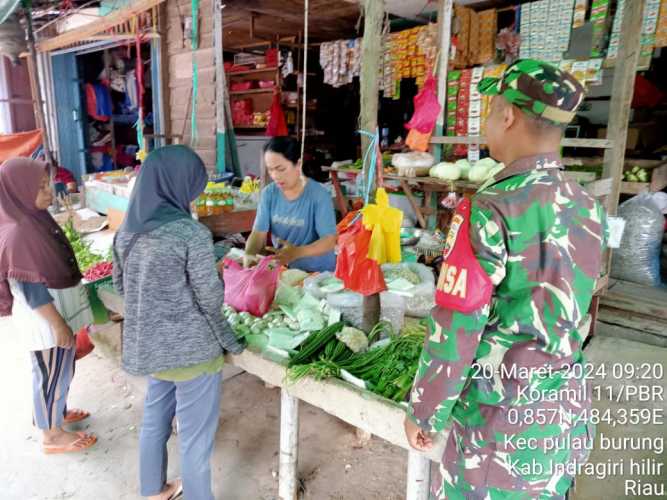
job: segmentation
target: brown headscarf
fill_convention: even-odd
[[[0,165],[0,316],[11,315],[13,300],[8,282],[9,278],[24,282],[43,283],[49,288],[60,289],[72,287],[81,281],[82,277],[71,246],[63,232],[47,210],[36,209],[35,202],[44,174],[48,170],[45,163],[25,158],[14,158]]]

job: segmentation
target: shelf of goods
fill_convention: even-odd
[[[268,352],[260,353],[249,348],[239,355],[227,355],[227,362],[242,369],[266,382],[281,389],[280,455],[279,480],[279,497],[292,499],[292,492],[296,493],[298,444],[298,404],[300,400],[317,407],[357,428],[381,438],[408,451],[407,484],[407,498],[414,500],[424,500],[428,497],[430,461],[440,462],[447,434],[436,436],[434,448],[425,453],[418,452],[410,448],[405,436],[403,425],[405,414],[404,406],[338,379],[331,379],[318,381],[308,376],[296,382],[286,382],[287,369],[285,359]],[[97,291],[108,310],[123,315],[123,299],[109,288]]]
[[[229,92],[234,128],[241,130],[258,130],[267,128],[268,116],[276,89],[279,89],[281,84],[280,75],[277,68],[271,67],[226,73],[229,80]]]

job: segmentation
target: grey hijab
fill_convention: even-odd
[[[141,168],[131,196],[127,213],[120,231],[130,233],[146,233],[175,220],[191,217],[190,205],[205,189],[208,179],[205,167],[200,157],[191,149],[183,145],[170,145],[154,150],[148,155]]]

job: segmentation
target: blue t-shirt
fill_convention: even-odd
[[[336,234],[336,222],[331,194],[320,184],[315,181],[308,179],[301,195],[293,201],[288,200],[273,182],[262,190],[253,230],[271,233],[273,246],[278,247],[278,239],[286,241],[295,246],[302,246],[310,244],[324,237]],[[334,271],[336,264],[336,254],[332,251],[319,256],[308,257],[296,260],[290,264],[290,268],[296,268],[308,272]]]

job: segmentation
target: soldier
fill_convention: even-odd
[[[589,420],[590,398],[583,372],[582,333],[577,328],[589,309],[603,254],[605,217],[601,206],[575,182],[564,177],[559,151],[562,134],[584,96],[584,89],[574,77],[546,63],[534,60],[517,60],[498,78],[483,78],[478,91],[493,97],[486,127],[486,137],[491,156],[505,165],[469,199],[459,203],[449,232],[433,310],[404,427],[410,444],[420,451],[432,447],[431,433],[449,432],[439,471],[432,478],[431,499],[541,499],[564,498],[578,470],[587,461],[595,431]]]

